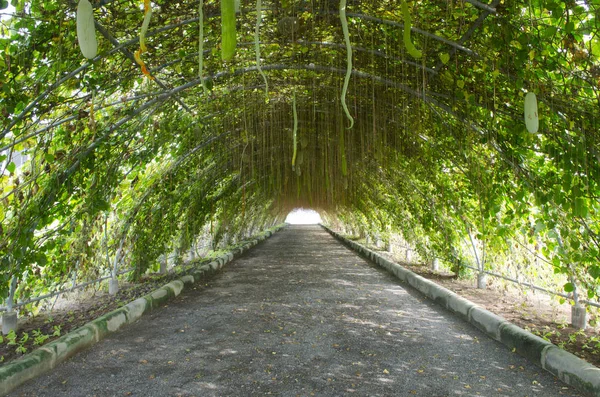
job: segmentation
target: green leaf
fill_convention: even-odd
[[[17,103],[17,104],[14,109],[14,112],[17,113],[21,113],[25,107],[26,106],[24,102],[20,101],[22,102]]]
[[[574,202],[573,209],[573,216],[583,217],[587,217],[588,213],[588,210],[586,202],[584,198],[582,197],[577,197]]]
[[[457,82],[457,86],[462,89],[463,88],[465,84],[463,80],[458,80]]]
[[[574,23],[572,20],[565,25],[565,30],[567,34],[572,32],[574,29]]]
[[[588,272],[592,278],[596,279],[600,278],[600,266],[596,265],[592,265],[588,270]]]
[[[558,30],[558,28],[553,26],[548,26],[543,32],[543,37],[546,38],[551,38]]]
[[[450,55],[447,53],[440,53],[439,56],[440,59],[444,65],[448,63],[450,59]]]
[[[6,168],[9,172],[9,173],[13,174],[15,172],[16,168],[16,166],[14,162],[10,162],[6,167]]]
[[[7,8],[9,4],[7,0],[0,0],[0,10],[6,9]]]
[[[535,224],[535,232],[538,233],[539,233],[545,230],[546,228],[546,226],[542,219],[538,219]]]
[[[566,283],[563,288],[565,292],[569,293],[574,291],[574,285],[571,283]]]
[[[579,249],[580,245],[580,241],[576,238],[572,238],[570,241],[570,246],[575,250]]]
[[[592,40],[591,46],[591,50],[592,54],[596,57],[600,57],[600,39],[596,38],[597,39]]]
[[[52,163],[53,162],[55,158],[54,155],[50,154],[51,153],[46,153],[44,157],[45,157],[45,159],[48,163]]]
[[[37,253],[35,256],[35,260],[37,265],[43,267],[47,265],[48,261],[48,260],[45,254],[43,253]]]

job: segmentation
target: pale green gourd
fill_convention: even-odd
[[[528,132],[533,133],[537,133],[539,128],[539,122],[537,100],[536,95],[532,92],[528,92],[525,98],[524,105],[524,114],[526,126]]]
[[[340,21],[341,21],[344,37],[347,53],[347,66],[345,78],[341,96],[341,101],[344,112],[346,116],[350,122],[349,129],[353,128],[354,122],[353,118],[350,113],[346,103],[346,96],[352,71],[352,49],[349,37],[349,33],[347,20],[346,15],[346,0],[340,0],[339,11]]]
[[[254,38],[255,44],[255,53],[256,63],[257,69],[263,79],[265,83],[265,95],[268,96],[269,87],[268,86],[268,82],[266,76],[261,67],[260,54],[260,49],[259,30],[261,22],[262,16],[262,7],[261,0],[257,0],[256,9],[257,16],[255,30]]]
[[[93,8],[91,4],[88,0],[80,0],[77,7],[77,37],[80,49],[84,57],[92,60],[97,54],[97,44],[93,12]]]
[[[198,76],[201,81],[203,89],[205,94],[208,94],[208,89],[206,85],[205,79],[203,77],[203,47],[204,35],[203,18],[204,20],[203,13],[203,0],[199,0],[199,42],[198,46],[199,50],[198,59],[198,63],[199,69]]]
[[[295,165],[297,153],[297,138],[298,120],[296,102],[296,95],[294,91],[293,96],[293,103],[292,101],[293,109],[293,149],[292,166],[292,170],[295,170]]]

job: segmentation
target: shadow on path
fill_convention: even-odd
[[[206,284],[184,293],[168,304],[74,357],[48,374],[26,384],[11,396],[242,396],[254,395],[315,396],[331,395],[390,396],[574,396],[578,394],[550,375],[409,288],[398,284],[396,279],[364,261],[318,226],[290,226],[238,259]]]

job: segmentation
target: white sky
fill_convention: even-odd
[[[291,224],[317,224],[322,222],[320,215],[314,210],[298,208],[291,211],[286,218],[285,222]]]
[[[1,10],[0,11],[0,19],[3,20],[9,19],[11,15],[15,12],[15,7],[13,6],[9,3],[8,8]]]

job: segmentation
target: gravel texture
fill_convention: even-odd
[[[346,248],[318,226],[290,226],[242,256],[206,283],[184,292],[177,298],[69,360],[50,373],[34,380],[13,392],[11,396],[230,396],[266,395],[299,396],[347,395],[374,396],[579,396],[577,392],[444,309],[436,305]]]

